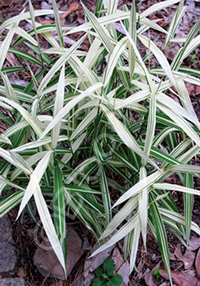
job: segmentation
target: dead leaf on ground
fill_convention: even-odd
[[[43,25],[47,25],[56,23],[55,22],[55,21],[51,19],[44,19],[46,20],[42,20],[39,22]]]
[[[130,267],[130,265],[128,261],[126,261],[120,268],[117,273],[122,276],[123,280],[122,284],[120,285],[123,286],[128,285],[129,281]]]
[[[197,250],[200,246],[200,238],[199,237],[195,237],[193,236],[190,241],[188,245],[188,249],[192,251],[193,251]]]
[[[115,245],[113,245],[95,256],[90,258],[86,259],[84,267],[84,286],[88,286],[91,285],[92,280],[94,279],[95,275],[93,272],[101,265],[102,265],[105,260],[105,259],[109,257]],[[93,246],[92,253],[100,246],[97,243]]]
[[[18,276],[22,278],[26,277],[27,276],[27,272],[25,267],[23,266],[22,266],[18,269],[17,274]]]
[[[155,275],[153,274],[156,269],[159,269],[161,261],[159,263],[154,266],[152,270],[148,269],[150,268],[147,269],[145,274],[144,277],[145,283],[149,286],[156,286],[158,285],[158,281],[156,279]]]
[[[8,61],[11,66],[17,66],[18,62],[16,58],[12,53],[8,53],[6,56],[6,60]]]
[[[113,252],[112,257],[113,260],[116,266],[116,270],[117,272],[120,267],[121,267],[124,262],[124,260],[120,252],[119,253],[119,249],[116,247]]]
[[[62,19],[66,18],[67,16],[74,12],[78,9],[79,5],[77,2],[75,2],[71,4],[65,13],[64,13],[59,17]]]
[[[194,93],[194,85],[189,83],[186,83],[186,87],[190,95]]]
[[[64,280],[64,276],[62,268],[50,244],[48,240],[44,241],[43,241],[36,251],[34,257],[34,263],[37,267],[41,274],[45,276],[49,273],[50,273],[49,277],[55,277],[59,279]],[[70,274],[75,265],[83,254],[82,244],[82,240],[81,239],[73,227],[69,226],[67,228],[67,250],[68,248],[67,257],[66,267],[67,271],[67,276]]]
[[[148,268],[145,273],[144,278],[146,285],[151,286],[157,286],[157,282],[155,276],[153,275],[153,271]]]
[[[175,271],[172,270],[171,273],[172,281],[178,286],[200,286],[200,281],[199,281],[193,276],[189,274],[183,272]],[[165,269],[160,269],[163,271],[160,274],[163,278],[169,280],[167,272]]]
[[[48,9],[46,10],[50,9],[51,10],[52,9],[52,5],[51,5],[44,1],[42,1],[41,4],[41,8],[42,10],[45,9],[43,10]]]
[[[200,275],[200,248],[197,253],[195,264],[195,267],[198,275]]]
[[[184,254],[182,254],[181,248],[182,244],[180,243],[179,242],[175,250],[175,254],[178,260],[182,261],[184,264],[184,268],[186,269],[190,269],[193,265],[195,257],[195,253],[194,253],[187,249],[186,250]]]
[[[169,256],[170,260],[176,261],[177,259],[177,258],[173,252],[169,252]]]
[[[200,93],[200,86],[195,85],[195,93],[198,94]]]

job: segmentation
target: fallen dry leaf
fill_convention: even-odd
[[[198,275],[200,275],[200,248],[197,253],[195,264],[195,267]]]
[[[41,274],[45,276],[50,272],[50,277],[55,277],[62,280],[64,279],[64,276],[62,268],[50,244],[48,240],[44,240],[38,248],[35,253],[34,258],[34,263],[37,267]],[[67,260],[66,264],[67,274],[68,276],[70,274],[75,265],[83,254],[82,243],[82,241],[77,233],[73,227],[69,226],[67,228]]]
[[[91,283],[95,276],[94,271],[95,270],[101,265],[102,265],[105,260],[105,259],[109,257],[115,245],[113,245],[95,256],[94,256],[90,258],[86,259],[84,267],[84,286],[88,286],[92,284]],[[97,243],[93,246],[92,253],[100,246]]]
[[[49,4],[44,1],[42,1],[41,4],[41,9],[52,9],[52,5]]]
[[[47,25],[56,23],[55,22],[55,21],[51,19],[44,19],[46,20],[42,20],[39,22],[43,25]]]
[[[66,18],[66,17],[78,9],[79,6],[77,2],[75,2],[71,4],[65,13],[64,13],[59,17],[62,19]]]
[[[118,249],[119,248],[115,248],[112,255],[112,258],[116,266],[116,270],[117,272],[120,267],[121,267],[124,262],[124,260]]]
[[[192,251],[193,251],[197,250],[200,246],[200,238],[199,237],[195,237],[193,236],[190,241],[188,245],[188,249]]]
[[[156,286],[157,284],[157,282],[155,276],[153,275],[153,271],[150,271],[150,269],[147,269],[146,274],[145,272],[144,278],[146,285],[151,286]]]
[[[22,278],[26,277],[27,275],[26,268],[23,266],[22,266],[18,269],[17,274],[18,276]]]
[[[128,285],[129,281],[130,265],[128,261],[126,261],[120,268],[117,273],[122,276],[123,280],[122,284],[121,284],[122,286],[127,285]]]
[[[146,271],[144,277],[145,283],[149,286],[156,286],[158,285],[158,281],[156,279],[155,275],[153,275],[153,274],[155,270],[160,268],[160,263],[162,262],[157,263],[155,266],[154,266],[152,270],[148,269]]]
[[[199,281],[193,276],[189,274],[183,272],[175,271],[172,270],[171,273],[172,281],[178,286],[200,286],[200,281]],[[163,278],[169,280],[167,272],[165,269],[160,269],[163,271],[160,274]]]
[[[18,62],[16,58],[12,53],[8,53],[6,56],[6,60],[10,63],[11,66],[17,66]]]
[[[186,83],[186,87],[190,95],[193,93],[194,93],[194,85],[189,83]]]
[[[200,93],[200,86],[195,85],[195,93],[198,94]]]
[[[192,266],[194,262],[195,256],[195,254],[189,250],[187,248],[184,254],[182,253],[181,248],[182,244],[180,243],[179,242],[175,250],[175,254],[178,259],[179,260],[183,262],[184,264],[184,268],[186,269],[190,269]]]

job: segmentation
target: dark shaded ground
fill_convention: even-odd
[[[33,262],[33,257],[37,247],[32,232],[35,226],[35,224],[30,217],[26,216],[20,221],[15,221],[17,214],[17,209],[14,209],[9,213],[13,229],[13,236],[17,250],[18,261],[15,269],[10,273],[1,273],[1,277],[24,277],[27,286],[43,286],[41,285],[59,286],[63,285],[70,286],[77,284],[73,282],[82,275],[85,258],[90,255],[90,251],[86,250],[69,277],[67,282],[55,278],[43,277],[38,271]],[[146,253],[142,245],[141,240],[137,258],[137,271],[134,271],[130,278],[130,283],[127,285],[151,285],[161,285],[165,286],[170,284],[160,277],[157,281],[152,275],[152,269],[159,267],[163,267],[161,256],[158,245],[152,235],[148,235],[147,246],[148,252]],[[189,273],[194,277],[198,277],[195,266],[196,257],[198,248],[192,251],[194,255],[194,261],[189,269],[185,269],[184,261],[180,259],[185,257],[184,249],[181,254],[183,257],[173,256],[174,252],[178,252],[179,244],[177,248],[178,240],[168,230],[169,246],[169,250],[171,254],[171,265],[173,270],[177,270]],[[83,9],[79,1],[69,0],[58,1],[58,8],[69,13],[64,20],[63,24],[69,24],[74,26],[82,24],[84,20],[84,16]],[[28,1],[12,0],[9,0],[0,2],[0,21],[7,19],[20,13],[23,9],[28,7]],[[200,3],[192,1],[186,1],[189,8],[179,31],[181,37],[186,35],[190,27],[197,21],[200,14]],[[174,11],[175,13],[176,6],[154,14],[150,19],[160,19],[161,26],[167,29]],[[200,89],[199,87],[188,84],[188,90],[192,99],[197,114],[200,119]],[[200,50],[196,49],[195,53],[193,53],[193,59],[189,58],[185,60],[184,65],[200,69]],[[94,238],[81,226],[79,221],[73,221],[80,236],[85,236],[91,247],[95,243]],[[195,197],[193,215],[193,220],[200,226],[200,202],[198,197]],[[35,9],[46,8],[50,8],[48,1],[34,0],[32,2]],[[163,39],[163,35],[152,32],[151,35],[156,44],[162,48]],[[170,63],[177,49],[177,45],[171,45],[166,52],[167,57]],[[174,193],[174,198],[180,211],[183,212],[183,199],[182,195]],[[147,0],[149,1],[142,1],[141,9],[145,9],[160,1]],[[94,11],[96,2],[92,0],[83,0],[83,2],[90,10]],[[130,5],[132,1],[124,0],[119,0],[120,7],[124,4]],[[195,178],[195,188],[200,190],[200,179]],[[41,18],[40,21],[46,21],[46,23],[51,23],[55,21],[50,18]],[[147,54],[144,47],[140,47],[143,55]],[[17,80],[24,80],[25,75],[21,74]],[[26,29],[27,22],[20,23]],[[195,163],[200,165],[200,159],[197,158]],[[12,59],[6,63],[8,65],[12,64]],[[121,249],[122,245],[118,243],[118,248]],[[74,34],[72,40],[76,40]],[[194,239],[196,234],[192,233]],[[5,35],[5,30],[2,35]],[[178,179],[174,178],[175,182]]]

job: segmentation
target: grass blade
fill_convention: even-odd
[[[132,150],[135,152],[146,161],[150,161],[147,156],[143,153],[135,140],[128,130],[115,116],[107,107],[101,104],[101,108],[104,112],[107,117],[114,128],[116,132],[121,139],[124,143],[127,146]],[[153,165],[155,165],[152,161]]]
[[[102,199],[104,207],[106,219],[107,225],[111,220],[111,203],[110,194],[108,186],[107,177],[103,166],[101,163],[100,168],[100,182],[102,194]]]
[[[106,70],[106,72],[104,74],[104,88],[108,84],[113,73],[113,71],[116,66],[119,59],[119,57],[122,53],[126,47],[127,45],[127,38],[125,37],[121,39],[117,44],[110,55]]]
[[[1,201],[0,212],[0,218],[2,217],[12,209],[19,204],[20,204],[21,201],[24,194],[22,191],[18,191],[11,195],[7,198],[6,198]]]
[[[130,273],[129,271],[130,275],[133,270],[134,269],[137,255],[138,248],[139,244],[140,232],[141,232],[140,228],[140,224],[137,224],[133,231],[134,232],[130,234],[131,236],[129,244],[130,252]]]
[[[92,257],[106,249],[114,244],[120,240],[133,230],[137,225],[139,222],[139,218],[137,213],[134,217],[133,217],[112,236],[108,241],[97,249],[91,256]]]
[[[158,3],[151,6],[142,13],[141,14],[140,18],[141,16],[141,18],[146,17],[155,12],[157,12],[162,9],[164,9],[172,5],[178,3],[176,2],[180,2],[180,0],[165,0],[167,1],[163,1]]]
[[[29,200],[36,190],[36,188],[39,188],[39,184],[42,177],[48,165],[50,158],[52,154],[52,151],[50,151],[45,154],[45,155],[39,162],[34,170],[30,176],[30,180],[27,187],[24,195],[18,212],[18,216],[16,217],[19,217],[23,210],[25,206]]]
[[[42,64],[40,60],[39,60],[34,56],[29,53],[27,53],[24,51],[18,49],[12,48],[10,47],[8,51],[8,52],[13,54],[21,58],[29,61],[37,65],[43,66],[42,65]]]
[[[132,3],[130,18],[129,25],[129,32],[130,36],[135,44],[136,42],[137,35],[136,24],[137,20],[136,17],[136,13],[135,2]],[[129,51],[128,55],[129,61],[129,67],[130,79],[132,79],[134,73],[136,57],[135,52],[133,48],[129,42]]]
[[[189,243],[190,237],[191,224],[192,220],[192,215],[193,205],[194,199],[192,194],[184,193],[184,204],[185,218],[186,236],[187,243]],[[184,186],[187,187],[194,189],[193,188],[193,176],[190,174],[184,174]]]
[[[58,84],[58,88],[56,92],[56,96],[55,99],[53,116],[55,119],[55,117],[63,107],[64,101],[65,82],[65,65],[64,63],[60,73]],[[56,148],[59,137],[61,126],[61,120],[53,127],[51,135],[51,140],[52,138],[51,145],[52,149],[54,149]]]
[[[1,54],[0,61],[0,71],[3,67],[3,65],[8,52],[10,46],[14,35],[16,31],[17,25],[18,27],[18,22],[15,22],[12,26],[3,42],[0,47],[0,56]]]
[[[35,201],[38,212],[45,231],[49,240],[50,243],[57,257],[63,268],[65,273],[66,273],[66,268],[65,261],[61,245],[58,239],[52,220],[45,200],[43,196],[39,185],[37,185],[35,189],[34,196]]]
[[[54,168],[54,193],[53,208],[54,226],[63,251],[65,263],[66,263],[67,255],[67,248],[66,233],[65,204],[65,198],[64,189],[63,185],[62,174],[58,165],[57,164]]]
[[[83,36],[72,46],[68,49],[65,49],[65,53],[61,56],[49,71],[43,79],[38,89],[38,94],[41,94],[43,90],[47,85],[52,78],[52,77],[58,70],[61,66],[65,64],[65,63],[71,56],[77,48],[78,48],[85,38],[85,36]]]
[[[146,239],[147,231],[148,213],[148,205],[149,201],[148,196],[148,188],[143,188],[139,193],[138,202],[139,200],[138,209],[140,223],[140,227],[142,235],[144,246],[146,250]],[[140,181],[145,180],[146,176],[147,178],[147,173],[145,168],[143,167],[141,167],[140,172]]]
[[[40,138],[40,140],[61,120],[64,116],[66,116],[73,107],[86,97],[90,95],[95,91],[103,85],[101,83],[97,83],[92,86],[91,85],[88,89],[84,91],[69,102],[63,107],[53,119],[41,135]]]
[[[142,43],[148,48],[150,48],[150,51],[153,52],[154,55],[157,59],[159,63],[162,67],[165,72],[165,73],[168,77],[176,89],[178,89],[178,87],[175,79],[170,66],[165,56],[161,50],[152,42],[154,41],[150,41],[150,46],[149,43],[149,39],[142,35],[140,35],[139,38]]]
[[[114,48],[112,43],[111,42],[109,38],[109,36],[105,28],[98,22],[98,18],[97,18],[83,5],[84,10],[86,14],[86,15],[90,21],[90,22],[98,35],[100,38],[103,44],[106,48],[108,52],[112,52]]]
[[[12,87],[8,78],[6,74],[5,76],[1,71],[0,74],[4,82],[5,87],[5,91],[8,98],[9,99],[17,103],[19,103],[19,101],[13,88]]]
[[[61,46],[64,47],[64,42],[62,30],[60,19],[58,10],[57,5],[55,0],[52,0],[52,5],[54,13],[55,21],[57,30],[60,43]]]
[[[171,39],[173,38],[179,24],[187,8],[188,7],[183,7],[183,4],[184,2],[185,1],[181,0],[179,4],[178,8],[173,16],[173,17],[168,29],[168,32],[165,39],[165,49],[169,44]]]
[[[156,235],[160,248],[163,260],[168,274],[171,285],[172,285],[171,274],[170,266],[169,255],[168,244],[164,225],[161,214],[160,213],[158,208],[157,203],[152,202],[151,204],[150,202],[150,210],[152,215],[154,226],[156,231]]]
[[[178,191],[189,194],[194,195],[198,195],[199,197],[200,193],[199,191],[192,188],[182,186],[174,184],[162,183],[156,183],[153,185],[154,189],[165,190],[173,190]]]
[[[152,174],[144,178],[137,183],[132,187],[125,193],[120,197],[114,205],[113,207],[114,207],[122,203],[126,200],[136,195],[145,188],[147,188],[153,184],[155,185],[157,185],[153,183],[158,180],[162,175],[162,173],[158,171],[157,171]]]

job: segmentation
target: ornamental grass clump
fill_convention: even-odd
[[[150,7],[142,13],[138,13],[133,2],[131,9],[124,5],[124,10],[118,10],[118,1],[98,0],[94,15],[83,5],[86,20],[84,24],[77,27],[61,25],[56,2],[52,0],[53,10],[34,10],[30,1],[29,12],[24,12],[4,22],[0,28],[8,31],[6,36],[0,47],[0,58],[1,80],[0,91],[1,121],[9,126],[0,136],[0,157],[1,217],[19,204],[18,217],[26,211],[35,219],[37,212],[47,236],[64,270],[67,252],[66,245],[66,219],[78,217],[83,223],[102,244],[93,255],[103,250],[124,238],[124,255],[130,259],[130,273],[135,266],[139,240],[141,236],[145,249],[147,232],[151,232],[158,240],[163,260],[170,278],[170,264],[166,230],[167,226],[186,245],[189,241],[191,229],[200,235],[199,227],[192,221],[193,195],[199,195],[199,191],[194,189],[194,177],[200,173],[200,167],[194,164],[200,149],[200,124],[194,110],[185,83],[200,85],[199,71],[182,66],[183,61],[200,45],[200,19],[191,29],[186,38],[173,38],[186,9],[180,0],[163,1]],[[167,31],[155,21],[148,20],[148,16],[154,12],[168,7],[174,4],[179,4]],[[19,84],[10,84],[9,75],[20,71],[28,74],[30,79],[25,88]],[[169,64],[164,51],[173,42],[180,42],[182,46]],[[157,47],[150,37],[151,29],[165,35],[164,50]],[[179,212],[172,195],[172,191],[183,192],[184,202],[184,215]],[[55,24],[45,25],[36,22],[37,16],[43,16],[54,14]],[[5,67],[7,53],[13,54],[18,60],[19,66]],[[79,39],[67,49],[65,45],[65,36],[80,33]],[[27,32],[18,26],[23,19],[32,25],[32,29]],[[149,53],[143,58],[138,47],[138,42],[146,48]],[[169,179],[176,173],[181,184],[171,184]],[[48,48],[44,50],[40,47],[40,34],[48,44]],[[87,39],[88,51],[81,49],[82,45]],[[151,59],[156,60],[156,67],[151,67]],[[25,52],[28,48],[35,56]]]

